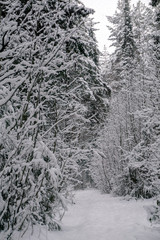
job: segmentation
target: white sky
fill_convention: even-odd
[[[106,26],[107,25],[107,21],[106,16],[112,16],[114,13],[117,7],[117,4],[118,0],[81,0],[85,5],[87,7],[92,8],[95,10],[95,14],[93,16],[95,22],[99,22],[96,26],[98,30],[96,31],[96,35],[99,47],[99,49],[102,51],[104,49],[104,45],[106,45],[108,51],[110,51],[109,46],[111,43],[111,42],[107,40],[109,36],[109,32]],[[140,0],[148,5],[150,1],[150,0]],[[139,1],[137,0],[131,0],[131,4],[134,4]]]

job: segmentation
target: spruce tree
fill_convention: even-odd
[[[49,0],[45,1],[25,0],[15,0],[1,3],[5,13],[1,16],[0,31],[2,41],[0,45],[0,64],[1,68],[0,77],[0,114],[1,118],[0,123],[0,146],[2,161],[0,165],[0,197],[1,201],[0,214],[0,230],[6,233],[5,237],[11,238],[13,232],[17,230],[26,231],[29,226],[39,225],[47,225],[48,229],[60,228],[59,221],[65,210],[65,199],[68,195],[67,190],[68,185],[77,176],[79,167],[78,162],[85,157],[81,153],[85,143],[93,139],[91,132],[105,117],[106,101],[108,89],[101,80],[98,67],[98,53],[91,21],[88,16],[93,12],[76,0],[70,1],[66,0],[60,1]],[[89,137],[84,131],[90,128]]]
[[[102,169],[107,169],[107,173],[105,176],[112,175],[115,181],[115,176],[122,173],[126,165],[125,158],[125,154],[130,151],[136,143],[135,128],[135,123],[133,114],[134,108],[133,102],[134,96],[134,89],[133,74],[135,62],[134,63],[135,52],[136,50],[133,35],[132,23],[131,18],[131,12],[130,8],[129,1],[119,1],[117,9],[113,17],[108,17],[108,19],[112,25],[109,28],[111,32],[110,38],[113,42],[112,44],[115,48],[114,52],[111,56],[111,67],[106,75],[110,78],[105,80],[107,81],[112,85],[113,91],[110,106],[110,111],[107,120],[105,130],[102,134],[104,139],[106,139],[107,151],[105,151],[104,157],[99,156],[104,166]],[[100,141],[101,137],[99,137],[97,144],[100,148],[100,153],[104,149],[103,144],[104,140]],[[110,159],[114,159],[114,163],[112,164]],[[108,173],[110,168],[111,174]]]
[[[159,96],[159,80],[157,68],[159,62],[157,58],[157,51],[159,47],[157,43],[155,36],[156,30],[156,24],[153,24],[153,19],[157,19],[148,7],[144,13],[143,24],[143,28],[147,31],[141,31],[139,36],[140,42],[142,36],[143,40],[143,45],[138,45],[137,59],[139,62],[139,66],[137,66],[136,78],[140,81],[137,83],[141,91],[137,92],[138,94],[139,104],[137,109],[136,118],[139,119],[140,126],[139,130],[140,134],[140,137],[136,145],[128,155],[126,159],[128,163],[127,171],[125,175],[127,180],[125,189],[126,193],[136,197],[140,197],[149,198],[159,194],[159,160],[158,162],[159,154]],[[148,36],[148,32],[153,33]],[[147,18],[150,17],[150,20]]]
[[[159,152],[159,109],[159,102],[158,97],[159,91],[157,51],[158,47],[155,36],[157,26],[157,12],[154,25],[152,21],[153,13],[151,9],[146,7],[139,2],[132,12],[129,9],[128,1],[119,1],[118,6],[118,10],[114,16],[108,18],[113,25],[111,28],[111,35],[110,39],[114,41],[115,51],[111,57],[112,65],[111,69],[106,75],[110,77],[109,81],[113,89],[111,103],[106,126],[97,142],[98,150],[95,155],[95,165],[98,168],[93,169],[93,175],[98,186],[105,191],[112,189],[117,195],[125,195],[129,194],[135,197],[143,197],[148,198],[159,193],[159,185],[158,181],[159,177],[159,164],[158,160]],[[99,161],[97,165],[97,154]]]
[[[153,24],[153,19],[156,19],[152,11],[148,8],[145,13],[147,13],[145,18],[146,24],[144,21],[144,28],[149,30],[140,34],[144,38],[143,45],[139,46],[140,52],[138,53],[143,54],[143,57],[139,59],[140,63],[140,78],[142,85],[142,89],[143,91],[139,97],[139,99],[143,99],[141,103],[137,117],[139,117],[141,124],[140,133],[141,131],[141,137],[138,143],[132,151],[128,158],[129,160],[129,166],[130,172],[134,171],[131,176],[130,181],[132,185],[132,194],[138,197],[142,196],[148,198],[158,194],[159,192],[159,169],[159,163],[158,159],[159,153],[158,127],[159,123],[159,84],[157,66],[158,62],[157,55],[158,46],[155,40],[156,27],[155,29],[156,24]],[[149,31],[154,34],[148,34]]]

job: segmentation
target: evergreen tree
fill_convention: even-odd
[[[143,48],[141,47],[141,53],[144,48],[145,53],[145,57],[140,60],[141,64],[141,76],[143,76],[143,99],[141,107],[139,110],[139,117],[141,121],[141,137],[139,142],[132,151],[129,157],[129,170],[132,174],[131,175],[130,180],[132,187],[132,194],[138,197],[142,196],[148,198],[158,194],[159,192],[159,156],[159,118],[159,80],[157,68],[158,61],[157,56],[157,52],[158,46],[156,41],[155,43],[155,38],[154,34],[150,34],[150,37],[146,32],[145,37],[145,44],[143,44]],[[153,26],[153,19],[155,19],[154,15],[149,8],[148,10],[148,16],[152,16],[151,21],[147,23],[149,26],[150,32],[155,32],[155,23]]]
[[[158,52],[159,46],[156,40],[155,34],[157,31],[157,7],[155,13],[155,17],[151,8],[147,7],[140,2],[133,8],[133,12],[128,11],[128,1],[119,1],[118,10],[114,16],[108,18],[114,26],[111,30],[111,40],[114,40],[115,51],[111,57],[112,64],[111,69],[107,70],[106,76],[109,76],[109,81],[113,89],[112,99],[105,129],[102,133],[97,142],[98,151],[96,151],[95,164],[98,168],[93,169],[93,175],[98,186],[105,191],[113,191],[119,195],[130,195],[136,197],[140,197],[149,198],[159,193],[159,129],[159,76],[159,67]],[[98,153],[99,162],[96,161]],[[124,46],[127,51],[122,51]]]
[[[120,192],[124,195],[129,194],[136,197],[140,197],[149,198],[159,193],[159,163],[158,159],[159,153],[159,136],[158,138],[159,132],[158,128],[159,124],[159,102],[158,98],[159,92],[159,82],[157,76],[157,58],[154,50],[158,48],[155,45],[155,39],[152,35],[148,36],[148,32],[154,31],[153,23],[150,20],[150,25],[147,16],[153,16],[150,9],[146,9],[147,15],[144,15],[143,24],[144,29],[149,29],[146,32],[142,31],[139,35],[139,39],[145,38],[145,42],[143,42],[143,46],[138,44],[137,47],[136,57],[139,63],[139,66],[136,66],[136,77],[135,79],[137,82],[135,87],[139,103],[136,106],[137,112],[133,113],[138,120],[139,130],[140,134],[136,142],[137,144],[131,148],[131,151],[126,154],[126,158],[127,165],[124,173],[119,179],[122,183]],[[138,18],[139,24],[142,19]],[[152,38],[153,37],[154,42],[152,45]],[[145,23],[144,19],[148,21]],[[150,62],[152,64],[150,67]],[[137,91],[138,89],[142,91]],[[146,25],[149,24],[149,27]]]
[[[159,163],[160,155],[160,150],[159,152],[160,146],[160,107],[159,97],[160,91],[159,75],[160,59],[160,39],[159,35],[160,25],[160,0],[156,1],[152,0],[151,4],[154,9],[154,16],[152,24],[152,36],[153,40],[150,47],[151,65],[150,71],[151,87],[150,98],[152,102],[152,111],[148,112],[147,113],[146,120],[144,123],[144,133],[148,141],[148,146],[149,160],[152,164],[152,170],[154,173],[154,181],[152,181],[154,188],[157,187],[156,195],[160,193],[160,161]],[[152,222],[156,223],[160,223],[160,209],[159,194],[157,197],[157,202],[156,206],[152,206],[147,208],[148,215],[148,219]],[[143,146],[146,147],[147,143]],[[142,151],[142,148],[139,149]]]
[[[104,175],[108,176],[109,168],[112,173],[110,174],[115,178],[114,174],[117,175],[121,173],[126,165],[124,160],[124,156],[126,152],[130,151],[135,144],[136,138],[134,133],[135,123],[133,116],[134,107],[133,102],[134,91],[133,74],[135,62],[134,63],[135,49],[135,45],[133,37],[133,33],[131,19],[131,13],[129,5],[129,1],[119,1],[117,11],[113,17],[108,17],[108,20],[113,24],[108,28],[111,30],[111,34],[110,39],[113,40],[112,46],[114,46],[115,50],[111,57],[111,66],[108,73],[105,74],[110,79],[105,79],[112,85],[113,91],[110,107],[110,111],[108,115],[105,131],[102,132],[103,137],[101,138],[106,138],[107,151],[105,151],[105,154],[99,154],[104,156],[106,158],[99,158],[103,160],[102,169],[106,169],[107,173]],[[97,145],[102,149],[101,144],[105,141],[98,140]],[[111,164],[112,159],[114,159],[114,164]],[[106,154],[108,150],[110,153]],[[117,170],[116,174],[114,170]]]
[[[0,229],[5,232],[8,239],[16,229],[25,232],[29,226],[39,225],[47,225],[49,229],[60,228],[58,221],[66,208],[64,199],[67,195],[66,189],[68,184],[75,179],[78,167],[77,161],[82,159],[81,152],[78,148],[78,144],[84,145],[83,140],[90,141],[91,137],[91,130],[104,119],[103,111],[106,107],[105,100],[109,90],[101,81],[98,68],[98,52],[91,23],[88,17],[93,11],[86,8],[77,0],[70,1],[66,0],[60,1],[49,0],[45,1],[25,0],[0,2],[5,14],[1,14],[0,32],[2,39],[0,46],[0,64],[1,68],[0,77],[0,119],[0,146],[2,161],[0,165]],[[90,139],[85,133],[86,128],[90,128]]]

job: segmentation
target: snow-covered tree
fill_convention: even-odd
[[[160,167],[159,158],[160,153],[159,150],[159,123],[160,119],[159,104],[159,88],[160,90],[159,81],[159,55],[157,55],[159,49],[159,45],[157,35],[157,8],[155,13],[149,14],[152,10],[148,9],[148,15],[152,18],[148,19],[148,23],[150,30],[150,34],[145,33],[146,42],[142,45],[145,49],[145,58],[140,60],[143,67],[141,70],[141,76],[143,76],[143,102],[141,102],[141,107],[137,115],[141,121],[141,139],[132,151],[128,158],[129,160],[129,169],[132,174],[132,180],[131,178],[132,185],[133,195],[136,195],[146,197],[151,197],[155,195],[159,194],[160,189],[159,172]]]
[[[160,39],[159,35],[160,25],[160,0],[156,1],[152,0],[151,4],[154,9],[154,14],[152,20],[152,40],[150,46],[150,52],[151,62],[150,73],[149,77],[151,82],[150,85],[150,97],[152,109],[150,106],[150,111],[146,111],[146,118],[144,122],[144,126],[143,131],[145,135],[145,139],[147,140],[140,149],[142,153],[144,147],[146,148],[149,156],[149,161],[152,165],[152,171],[154,174],[154,181],[150,182],[153,184],[154,188],[157,187],[156,193],[160,194],[160,152],[159,150],[160,148],[160,103],[159,99],[160,93],[159,72],[160,64]],[[148,219],[152,222],[156,223],[160,223],[160,195],[157,195],[157,205],[148,207],[147,211],[148,213]]]
[[[117,195],[125,195],[129,194],[136,197],[142,197],[149,198],[159,193],[159,110],[159,65],[158,52],[159,46],[157,42],[158,28],[157,19],[158,7],[156,7],[155,14],[151,8],[146,6],[139,1],[132,11],[128,11],[128,1],[119,1],[118,5],[118,9],[114,16],[107,19],[114,25],[110,27],[111,33],[111,39],[115,47],[115,51],[111,56],[111,68],[106,70],[109,72],[104,75],[110,79],[106,79],[113,89],[113,91],[110,108],[105,129],[101,134],[97,143],[98,150],[99,162],[95,161],[96,168],[93,172],[99,186],[110,191],[110,186]],[[123,51],[123,46],[126,46],[126,51]],[[125,19],[128,19],[126,26]]]
[[[136,138],[135,129],[135,123],[133,115],[134,107],[133,101],[134,97],[134,88],[133,75],[135,63],[134,59],[136,50],[133,34],[130,6],[129,5],[129,1],[119,1],[117,10],[113,17],[108,17],[108,19],[112,25],[109,28],[111,32],[110,40],[114,42],[111,44],[115,47],[115,51],[110,58],[110,67],[109,72],[104,75],[109,78],[105,80],[110,83],[110,84],[113,89],[112,99],[111,100],[110,109],[106,123],[106,129],[102,133],[103,137],[107,139],[105,142],[110,153],[105,152],[106,168],[109,169],[107,166],[114,160],[114,164],[112,164],[111,170],[112,174],[116,175],[122,171],[124,166],[124,156],[126,152],[130,151],[135,144]],[[122,167],[116,167],[122,164]],[[116,169],[119,171],[115,174]],[[110,157],[107,157],[109,153]],[[101,145],[103,143],[100,141]]]
[[[47,225],[51,229],[58,226],[56,222],[56,215],[64,204],[58,192],[58,184],[60,173],[56,158],[47,146],[41,137],[46,123],[46,102],[54,98],[48,91],[53,80],[51,76],[56,70],[57,49],[61,47],[62,41],[55,45],[53,39],[58,29],[54,29],[60,10],[57,6],[50,6],[50,2],[45,3],[42,1],[12,1],[7,3],[6,8],[7,10],[6,17],[1,20],[1,33],[3,37],[1,52],[1,98],[0,103],[2,108],[1,129],[1,150],[3,158],[3,164],[1,164],[1,209],[0,222],[1,230],[6,231],[9,237],[14,230],[24,230],[37,223]],[[63,41],[62,36],[59,40]],[[60,34],[63,34],[61,30]]]
[[[91,20],[87,17],[93,12],[78,1],[74,0],[70,1],[66,0],[59,1],[49,0],[45,1],[41,0],[15,0],[1,2],[0,31],[1,40],[0,45],[0,65],[1,69],[0,76],[0,149],[1,162],[0,167],[0,229],[5,232],[9,239],[15,229],[24,231],[35,224],[47,225],[49,229],[59,228],[59,221],[66,207],[64,199],[67,195],[66,189],[68,184],[75,179],[79,166],[77,162],[82,158],[81,154],[85,144],[92,139],[92,129],[104,119],[108,89],[101,81],[98,68],[98,52],[95,41],[94,32],[91,26]],[[85,133],[86,128],[90,134]]]

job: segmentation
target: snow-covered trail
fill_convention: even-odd
[[[47,234],[43,232],[40,233],[38,238],[29,238],[35,240],[39,239],[56,240],[160,240],[160,231],[152,227],[146,218],[146,212],[143,206],[148,205],[152,202],[150,201],[137,201],[133,200],[127,201],[121,199],[123,198],[114,198],[109,195],[101,194],[97,191],[93,190],[87,190],[83,191],[78,191],[76,194],[76,204],[70,207],[63,220],[63,231],[59,232],[51,232]]]

